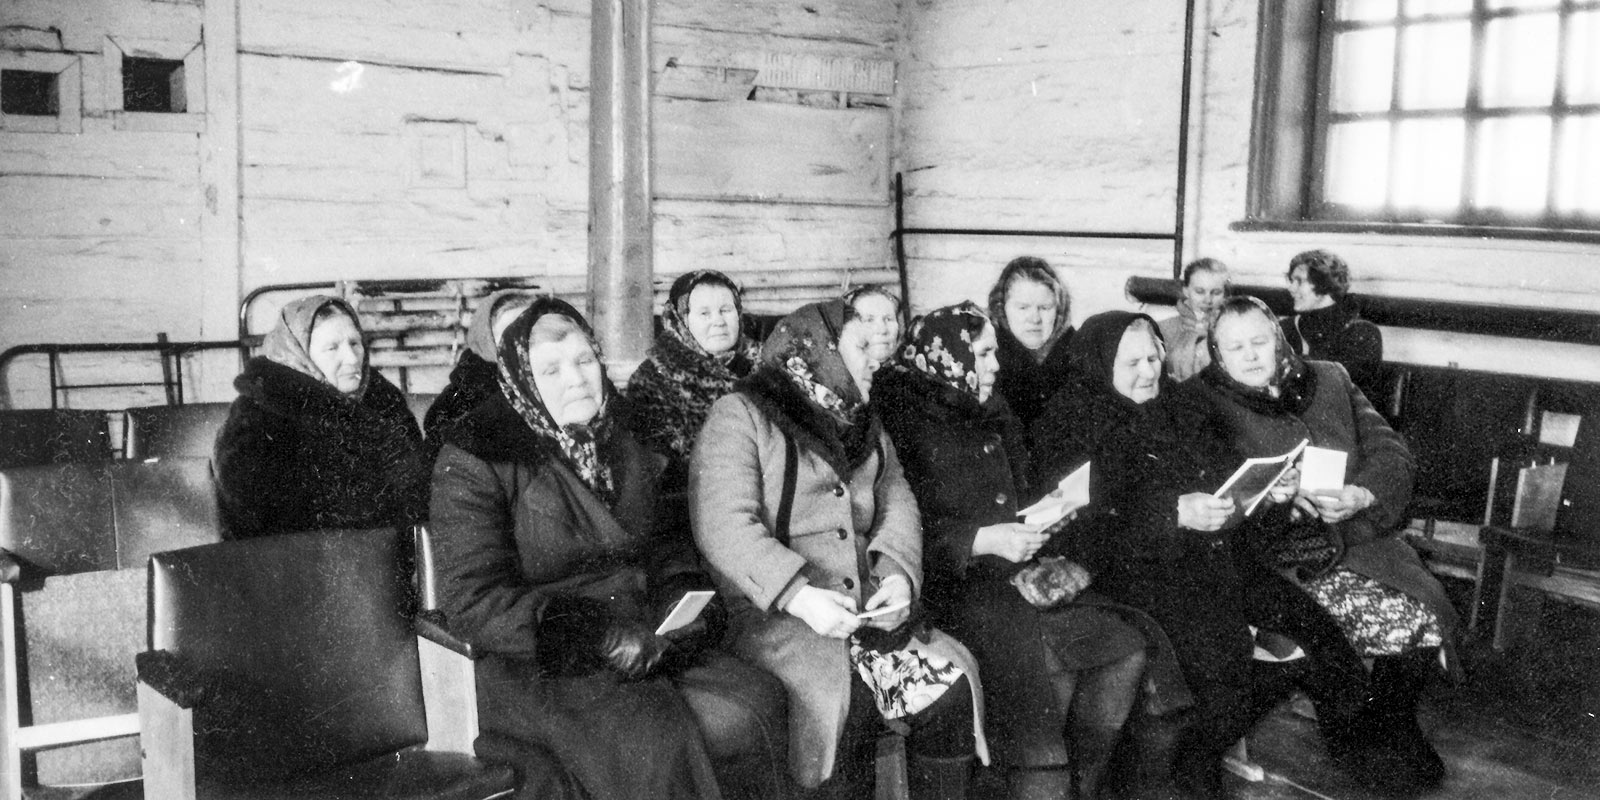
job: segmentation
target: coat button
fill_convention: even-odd
[[[852,589],[855,587],[855,583],[852,579],[847,577],[843,579],[843,585],[845,589]]]
[[[998,493],[995,499],[996,504],[1003,505],[1007,502],[1007,495],[1004,493]]]
[[[836,497],[842,497],[845,495],[846,489],[842,482],[834,487],[833,492]]]
[[[845,540],[848,538],[848,534],[846,530],[842,528],[838,528],[835,532],[839,540]]]

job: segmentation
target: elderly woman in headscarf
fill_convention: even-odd
[[[872,797],[874,741],[885,719],[907,731],[911,798],[964,798],[974,752],[987,754],[977,730],[977,675],[969,652],[949,636],[920,624],[912,612],[922,588],[922,533],[916,503],[891,444],[868,400],[872,376],[865,329],[850,319],[849,306],[838,300],[804,306],[781,321],[763,347],[760,367],[735,391],[715,403],[695,449],[689,474],[694,536],[731,606],[732,645],[738,653],[780,677],[790,695],[790,767],[801,784],[832,798]]]
[[[443,444],[444,431],[487,398],[499,392],[498,383],[497,352],[500,335],[521,310],[529,305],[533,296],[524,290],[504,289],[490,294],[481,301],[474,313],[466,334],[466,345],[450,375],[448,383],[431,404],[423,420],[427,461],[431,466]]]
[[[759,357],[759,343],[743,335],[741,290],[724,274],[710,269],[683,274],[672,283],[662,317],[663,326],[645,360],[628,381],[627,394],[635,421],[632,426],[645,443],[668,458],[668,466],[661,490],[666,495],[680,495],[686,490],[688,458],[713,402],[733,389],[735,382],[749,374]]]
[[[878,286],[864,285],[851,289],[843,295],[844,302],[850,306],[856,319],[860,322],[867,334],[867,352],[873,363],[874,370],[880,368],[897,355],[903,326],[900,299],[887,289]]]
[[[481,654],[477,662],[482,756],[519,763],[550,752],[590,797],[644,800],[722,796],[758,798],[787,796],[790,787],[783,763],[787,733],[782,688],[769,676],[716,648],[717,624],[704,613],[691,625],[659,635],[656,630],[686,591],[706,587],[709,581],[679,549],[660,544],[686,536],[660,530],[653,492],[664,462],[629,431],[619,397],[604,373],[597,341],[582,315],[562,300],[541,297],[509,324],[498,351],[498,392],[449,430],[434,471],[432,511],[445,610],[451,630]]]
[[[265,336],[260,355],[250,359],[234,384],[239,393],[217,438],[215,453],[219,503],[227,537],[236,538],[330,528],[404,527],[424,520],[427,510],[427,471],[422,455],[422,438],[401,391],[369,365],[359,318],[345,300],[319,295],[294,301],[281,308],[276,326]]]
[[[1047,262],[1034,256],[1022,256],[1012,260],[1003,268],[988,296],[988,315],[996,323],[1000,369],[996,387],[1025,429],[1041,414],[1048,400],[1065,386],[1069,376],[1069,360],[1067,352],[1074,330],[1070,323],[1070,297],[1066,285]]]
[[[984,677],[986,724],[998,762],[1005,766],[1012,800],[1094,798],[1145,675],[1147,638],[1123,616],[1137,616],[1160,644],[1164,643],[1154,622],[1130,608],[1115,608],[1080,594],[1090,578],[1080,566],[1045,553],[1053,530],[1017,521],[1018,510],[1043,493],[1031,485],[1021,427],[993,388],[997,369],[995,327],[975,304],[964,303],[936,310],[914,321],[900,359],[875,377],[873,394],[922,512],[927,568],[926,602],[931,618],[972,648]],[[1157,706],[1163,711],[1187,700],[1180,680],[1161,680]],[[1175,661],[1151,677],[1175,678]]]

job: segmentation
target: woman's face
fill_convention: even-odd
[[[1028,349],[1037,349],[1043,346],[1053,332],[1057,309],[1057,298],[1052,288],[1042,283],[1020,278],[1013,281],[1006,294],[1004,308],[1008,330]]]
[[[1293,268],[1288,277],[1289,290],[1293,303],[1293,310],[1298,313],[1302,313],[1333,305],[1333,300],[1331,296],[1317,293],[1308,275],[1308,267],[1301,265]]]
[[[352,319],[344,313],[337,313],[314,323],[310,334],[309,349],[311,360],[321,373],[324,380],[342,393],[347,394],[354,392],[360,387],[365,364],[364,355],[364,343],[359,330]]]
[[[1277,322],[1258,312],[1248,312],[1240,314],[1229,314],[1219,319],[1215,326],[1214,333],[1221,363],[1229,376],[1241,384],[1255,388],[1264,388],[1270,384],[1275,372],[1276,362]]]
[[[737,341],[739,326],[739,312],[734,294],[727,287],[713,284],[701,284],[692,289],[688,297],[688,309],[685,322],[697,343],[709,353],[715,354],[729,351]]]
[[[1226,297],[1228,278],[1224,273],[1208,270],[1197,270],[1191,274],[1189,282],[1183,287],[1183,294],[1189,305],[1193,309],[1200,319],[1208,323],[1214,319]]]
[[[856,317],[865,327],[868,337],[868,354],[875,361],[881,364],[892,356],[900,335],[900,326],[895,303],[883,295],[870,293],[859,296],[852,304]]]
[[[971,345],[975,359],[974,367],[979,383],[978,398],[980,402],[985,402],[992,396],[999,369],[997,354],[997,339],[994,325],[986,324],[979,336]]]
[[[1129,327],[1123,334],[1113,363],[1112,384],[1116,392],[1139,405],[1157,397],[1159,393],[1159,379],[1162,368],[1160,349],[1150,331],[1141,327]]]
[[[554,421],[561,426],[588,423],[600,412],[602,398],[602,368],[591,344],[582,333],[570,333],[559,340],[530,343],[529,362],[539,395]]]
[[[869,342],[870,334],[867,327],[858,319],[853,319],[841,329],[838,344],[838,350],[863,399],[869,399],[872,382],[872,375],[877,363],[869,355]]]

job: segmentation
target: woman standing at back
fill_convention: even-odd
[[[1026,430],[1041,413],[1048,400],[1067,383],[1069,372],[1067,348],[1074,331],[1070,323],[1070,297],[1066,286],[1051,266],[1042,259],[1030,255],[1013,259],[1004,267],[988,296],[988,313],[997,326],[999,373],[995,389],[1004,399]]]

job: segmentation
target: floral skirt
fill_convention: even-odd
[[[1420,601],[1398,590],[1347,569],[1340,568],[1303,584],[1312,597],[1335,619],[1357,652],[1364,657],[1398,655],[1415,649],[1440,646],[1443,642],[1442,628],[1438,617]]]
[[[963,676],[964,671],[949,660],[936,654],[903,649],[888,651],[868,650],[853,640],[850,644],[850,658],[860,677],[872,691],[878,711],[886,719],[903,719],[927,708]]]

